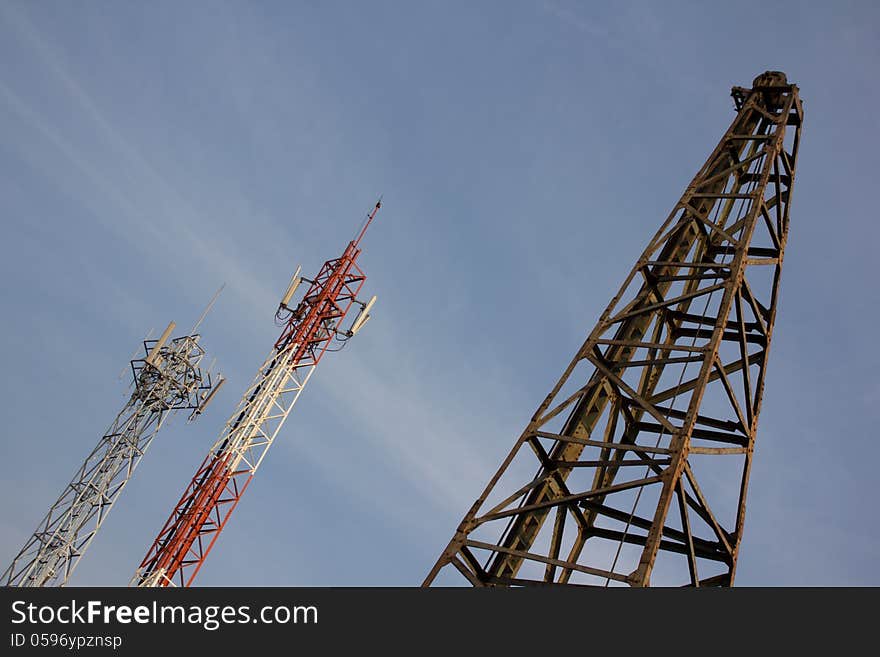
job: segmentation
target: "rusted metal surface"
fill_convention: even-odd
[[[755,79],[752,88],[733,87],[737,116],[652,240],[555,387],[540,406],[506,459],[461,523],[423,584],[429,586],[448,565],[474,586],[573,584],[646,586],[653,584],[732,585],[742,536],[747,490],[789,223],[789,208],[803,114],[797,88],[781,72],[766,72]]]

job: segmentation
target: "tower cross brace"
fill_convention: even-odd
[[[732,586],[743,535],[746,500],[789,225],[789,207],[804,111],[797,89],[780,71],[759,74],[751,88],[734,87],[735,118],[633,267],[590,334],[459,526],[424,581],[425,586],[457,580],[474,586],[649,585]]]

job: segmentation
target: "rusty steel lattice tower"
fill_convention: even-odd
[[[143,341],[144,356],[130,361],[133,390],[125,405],[30,537],[3,574],[2,583],[6,586],[39,587],[66,584],[155,437],[167,420],[179,410],[190,409],[192,420],[202,412],[224,381],[221,376],[214,384],[209,371],[200,365],[206,354],[195,327],[191,333],[177,338],[171,338],[175,325],[172,321],[158,340]]]
[[[751,89],[733,87],[736,117],[635,265],[591,333],[454,534],[423,584],[446,583],[446,573],[459,573],[473,586],[547,585],[732,585],[742,538],[747,489],[778,297],[779,282],[789,223],[789,207],[803,113],[797,87],[776,71],[757,76]]]

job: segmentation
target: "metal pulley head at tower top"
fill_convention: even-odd
[[[790,88],[786,74],[780,71],[765,71],[754,78],[751,89],[733,86],[732,95],[736,102],[737,110],[741,109],[742,102],[751,92],[761,92],[764,105],[769,111],[778,111],[782,106],[785,91]]]

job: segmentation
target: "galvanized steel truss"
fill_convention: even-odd
[[[460,573],[473,586],[544,585],[646,585],[663,584],[731,586],[743,534],[747,489],[778,297],[779,282],[789,223],[789,207],[803,113],[797,87],[776,71],[756,77],[752,89],[733,88],[737,116],[644,252],[580,350],[538,410],[499,469],[461,523],[423,584],[431,585],[441,572]]]
[[[134,389],[126,404],[34,532],[3,574],[3,583],[7,586],[36,586],[65,585],[158,432],[174,411],[181,409],[197,409],[211,388],[211,376],[199,367],[205,352],[199,344],[199,334],[183,336],[166,343],[172,324],[163,339],[143,341],[145,357],[130,361]]]

